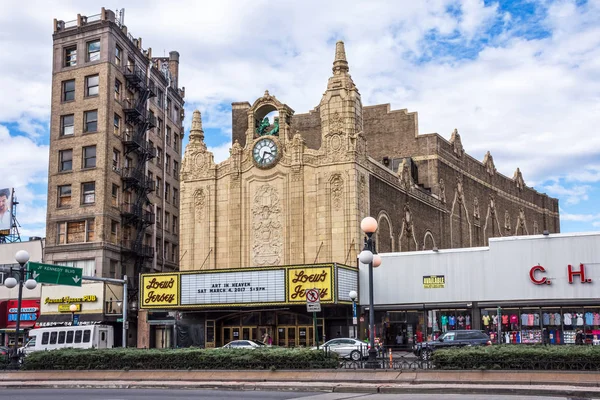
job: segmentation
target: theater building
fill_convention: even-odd
[[[435,338],[441,333],[458,329],[480,329],[486,331],[495,343],[521,343],[574,344],[576,332],[581,329],[586,344],[600,344],[600,300],[598,296],[600,281],[600,233],[538,235],[490,239],[488,247],[382,254],[382,265],[374,271],[374,297],[376,330],[388,345],[396,345],[396,338],[399,334],[403,339],[402,347],[411,347],[415,341]],[[364,333],[368,324],[368,269],[360,266],[360,299],[365,317]]]
[[[366,216],[374,216],[380,225],[375,238],[379,252],[398,252],[483,246],[493,237],[559,232],[558,201],[527,186],[518,167],[510,178],[498,172],[490,152],[477,159],[467,154],[458,131],[454,130],[448,139],[435,133],[419,134],[417,113],[404,110],[391,110],[389,104],[363,106],[360,92],[352,79],[343,41],[336,44],[332,71],[319,104],[307,113],[299,114],[268,90],[253,102],[232,103],[232,142],[229,159],[217,164],[205,143],[200,112],[195,110],[181,171],[180,226],[180,269],[182,277],[189,273],[221,275],[222,270],[244,272],[303,266],[310,268],[325,264],[354,266],[364,243],[359,222]],[[197,310],[222,313],[227,308],[235,326],[246,326],[238,316],[255,308],[247,302],[227,303],[227,307],[191,303],[173,313],[141,302],[140,322],[138,345],[151,346],[152,326],[177,320],[207,334],[208,316],[198,317]],[[324,336],[348,335],[351,307],[341,291],[323,310]],[[305,314],[285,302],[269,301],[273,313],[283,311],[293,314],[288,320],[298,328],[306,325]],[[224,315],[213,318],[217,332],[230,320]],[[254,326],[265,326],[262,314]],[[279,285],[285,285],[289,276],[279,278]],[[267,313],[264,321],[274,321]],[[163,341],[172,346],[175,340]]]

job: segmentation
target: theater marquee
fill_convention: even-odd
[[[326,264],[221,270],[159,274],[141,274],[140,281],[143,285],[140,294],[140,308],[164,309],[169,308],[200,308],[232,306],[306,304],[305,290],[316,288],[321,292],[321,303],[347,302],[347,294],[339,291],[357,290],[358,270],[352,267],[332,263]]]

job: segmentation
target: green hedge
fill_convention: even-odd
[[[433,367],[439,369],[509,369],[532,370],[600,370],[600,346],[574,346],[568,345],[562,346],[526,345],[498,345],[500,346],[469,347],[439,350],[433,353],[432,357]]]
[[[121,349],[86,350],[70,349],[47,351],[39,351],[31,353],[24,360],[23,369],[30,370],[98,370],[161,369],[169,370],[224,369],[307,369],[338,368],[338,354],[326,354],[321,351],[302,349],[279,349],[273,348],[257,350],[231,349]]]

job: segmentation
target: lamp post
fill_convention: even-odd
[[[353,334],[353,338],[357,337],[356,333],[357,331],[356,327],[357,323],[356,301],[356,300],[358,296],[357,292],[353,290],[349,292],[349,296],[352,301],[353,323],[352,321],[354,333]]]
[[[72,314],[72,326],[74,326],[78,325],[75,320],[75,313],[78,309],[77,305],[75,304],[71,304],[69,308]]]
[[[16,271],[18,275],[18,280],[11,276],[5,280],[4,284],[7,288],[11,289],[19,285],[18,294],[15,340],[11,360],[11,367],[17,369],[19,365],[18,345],[18,341],[20,334],[20,325],[22,301],[22,297],[23,283],[27,289],[32,290],[36,288],[37,282],[33,279],[28,279],[26,280],[28,272],[26,265],[30,257],[28,252],[24,250],[19,250],[15,255],[15,260],[19,263],[20,267],[16,270],[11,267],[11,275]]]
[[[375,253],[375,244],[372,238],[373,233],[375,233],[377,229],[377,221],[372,217],[366,217],[361,222],[361,230],[367,235],[365,239],[365,246],[359,255],[359,259],[361,263],[369,265],[369,339],[370,347],[368,353],[368,360],[366,364],[366,368],[378,368],[379,366],[377,359],[377,351],[375,348],[374,323],[375,318],[373,294],[373,268],[379,267],[381,264],[381,257]]]

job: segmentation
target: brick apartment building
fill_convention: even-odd
[[[74,21],[54,20],[51,115],[47,221],[45,262],[84,268],[84,275],[118,278],[128,274],[132,285],[131,304],[136,304],[138,273],[154,271],[172,271],[178,268],[179,246],[179,172],[182,156],[184,89],[178,86],[179,54],[175,51],[169,52],[169,57],[154,58],[150,48],[144,50],[141,38],[134,38],[124,25],[123,14],[102,8],[100,14],[89,16],[78,15]],[[136,335],[133,322],[129,337],[132,343]]]

